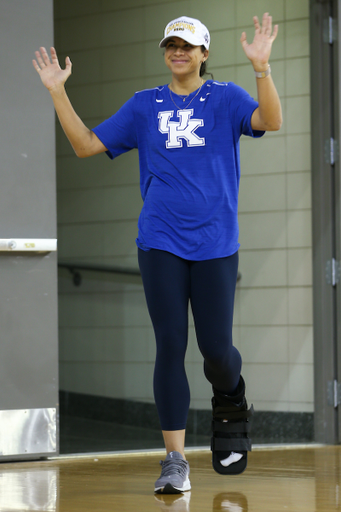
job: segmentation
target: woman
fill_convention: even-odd
[[[272,28],[272,18],[265,12],[261,26],[254,16],[255,35],[252,44],[247,43],[245,31],[241,37],[241,44],[255,71],[258,93],[258,104],[240,87],[230,83],[221,83],[203,79],[209,51],[210,36],[206,27],[198,20],[182,16],[167,25],[160,47],[165,48],[165,62],[171,72],[170,84],[136,93],[116,114],[92,130],[88,129],[74,111],[66,95],[64,84],[71,73],[71,61],[67,56],[65,71],[60,68],[55,49],[51,48],[51,61],[44,47],[37,53],[33,64],[51,95],[61,124],[77,155],[85,158],[105,151],[111,159],[133,148],[139,149],[142,196],[144,203],[139,219],[138,258],[148,307],[156,336],[157,350],[154,377],[154,393],[167,453],[160,477],[155,484],[155,493],[178,493],[190,490],[189,467],[184,455],[185,432],[190,395],[184,366],[188,326],[188,302],[192,308],[198,344],[204,359],[204,373],[213,387],[213,425],[212,448],[214,469],[221,474],[235,474],[244,471],[251,442],[248,438],[249,418],[252,414],[246,403],[244,382],[241,376],[241,356],[232,343],[232,320],[238,261],[238,235],[237,206],[239,179],[239,138],[243,134],[259,138],[266,130],[279,130],[282,120],[280,101],[271,77],[269,62],[272,44],[277,35],[278,27]]]

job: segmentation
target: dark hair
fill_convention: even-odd
[[[205,74],[210,75],[212,80],[214,79],[213,74],[209,72],[207,72],[207,58],[201,65],[199,75],[200,73],[200,77],[203,77]],[[201,45],[201,49],[202,53],[204,53],[206,49],[204,45]]]

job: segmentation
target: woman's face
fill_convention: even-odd
[[[199,76],[200,67],[202,62],[208,58],[208,49],[203,53],[200,46],[194,46],[179,37],[173,37],[168,40],[165,49],[165,62],[166,64],[173,74],[177,75],[196,74]]]

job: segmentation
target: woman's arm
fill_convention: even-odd
[[[282,124],[282,112],[280,100],[270,73],[264,77],[256,78],[257,84],[258,100],[259,106],[254,112],[251,119],[251,125],[254,130],[263,130],[272,131],[279,130]],[[246,55],[252,63],[254,70],[259,73],[265,72],[266,75],[269,68],[269,59],[271,52],[272,44],[276,37],[278,32],[278,26],[276,24],[272,33],[272,17],[267,13],[264,13],[261,28],[257,16],[254,17],[255,35],[252,44],[247,43],[245,31],[243,32],[240,40],[243,48]]]
[[[39,74],[43,83],[50,93],[61,125],[75,152],[78,157],[88,157],[103,152],[107,149],[94,133],[88,129],[76,113],[66,93],[64,85],[71,73],[72,64],[68,56],[66,59],[66,65],[65,70],[61,70],[55,48],[51,48],[51,61],[45,48],[41,47],[39,51],[35,52],[37,60],[33,60],[33,66]]]

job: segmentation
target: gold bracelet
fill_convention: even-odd
[[[266,71],[260,72],[256,72],[255,70],[255,74],[256,78],[264,78],[270,75],[271,73],[271,68],[269,63],[268,69]]]

